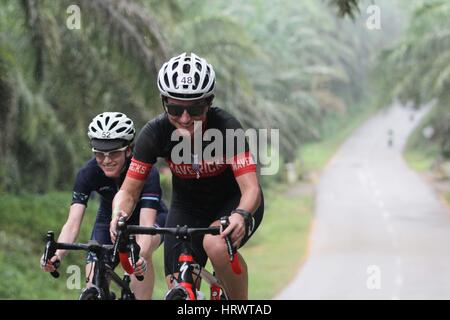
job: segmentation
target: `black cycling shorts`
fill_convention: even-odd
[[[218,220],[223,216],[228,216],[234,208],[235,210],[240,202],[241,195],[238,194],[227,202],[208,217],[205,215],[194,215],[190,214],[189,210],[178,204],[176,205],[172,204],[167,217],[166,227],[186,226],[193,228],[198,228],[209,227],[214,221]],[[178,257],[180,255],[182,248],[181,242],[174,237],[166,234],[164,242],[164,251],[165,273],[166,276],[170,275],[177,271]],[[190,244],[195,262],[199,264],[203,267],[206,265],[208,257],[203,247],[203,240],[204,236],[195,236]],[[254,233],[262,220],[264,211],[264,199],[262,195],[261,203],[258,209],[254,212],[253,216],[255,221],[255,225],[252,234],[245,236],[239,246],[242,247]]]

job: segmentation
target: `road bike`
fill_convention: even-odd
[[[133,235],[138,234],[156,235],[156,234],[173,236],[182,241],[181,244],[182,248],[181,253],[178,257],[178,266],[177,270],[172,276],[172,288],[165,294],[165,300],[195,300],[199,299],[199,291],[197,291],[197,285],[202,278],[210,286],[210,300],[229,300],[228,295],[222,283],[215,275],[204,268],[194,260],[193,251],[190,244],[193,237],[210,234],[211,235],[219,235],[222,228],[224,229],[229,225],[228,216],[220,218],[221,226],[216,226],[205,228],[190,228],[187,226],[179,226],[170,228],[150,227],[146,227],[131,225],[127,225],[123,218],[119,219],[117,232],[119,241],[124,242]],[[232,269],[236,274],[240,274],[242,270],[237,254],[237,249],[233,247],[229,235],[225,239]],[[129,260],[127,256],[122,255],[120,261],[125,263]]]
[[[116,300],[116,294],[110,290],[110,284],[112,280],[121,289],[120,300],[135,300],[135,296],[130,287],[130,276],[134,271],[139,255],[140,248],[135,239],[135,235],[130,235],[126,246],[119,248],[124,252],[131,257],[132,262],[128,261],[121,261],[121,264],[126,267],[127,271],[122,278],[113,271],[120,261],[117,256],[118,246],[117,242],[113,245],[104,245],[92,240],[85,244],[79,243],[59,243],[54,241],[54,231],[48,231],[46,237],[46,241],[43,259],[44,264],[48,262],[55,254],[56,250],[60,249],[67,250],[80,250],[95,253],[92,285],[83,289],[79,298],[81,300]],[[59,278],[59,272],[56,270],[50,273],[55,278]],[[56,260],[55,268],[59,267],[60,262]],[[140,281],[144,280],[142,276],[135,277]]]

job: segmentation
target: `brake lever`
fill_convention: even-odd
[[[117,224],[117,236],[113,247],[113,251],[111,259],[113,263],[117,263],[119,260],[118,253],[126,251],[126,245],[123,240],[124,236],[125,236],[126,224],[125,218],[121,217],[120,217]]]
[[[232,246],[231,239],[229,235],[228,234],[225,238],[225,240],[227,248],[228,253],[230,257],[230,262],[233,262],[235,254],[236,254],[237,250],[237,249]],[[222,230],[225,230],[229,225],[229,217],[227,216],[225,216],[220,218],[220,222],[222,227]]]
[[[54,240],[54,232],[52,231],[48,231],[46,237],[46,243],[44,252],[44,256],[43,260],[45,264],[55,255],[56,251],[56,244]],[[60,275],[58,271],[56,270],[60,265],[60,261],[58,260],[53,263],[54,268],[55,266],[55,271],[50,272],[50,273],[54,278],[58,278]]]
[[[130,257],[133,265],[133,269],[136,269],[136,264],[138,261],[139,260],[140,246],[137,244],[135,235],[130,235],[129,237],[130,243],[129,247]],[[136,276],[137,280],[141,281],[145,278],[142,276]]]
[[[235,274],[241,274],[242,272],[242,267],[238,258],[237,257],[237,248],[232,245],[230,236],[229,235],[225,237],[225,240],[229,256],[229,260],[231,264],[232,269]],[[220,218],[220,222],[224,231],[229,225],[229,216],[225,216]]]

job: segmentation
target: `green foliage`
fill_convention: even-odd
[[[378,77],[380,84],[381,92],[385,92],[384,101],[391,100],[397,98],[404,103],[411,103],[418,108],[427,103],[435,103],[434,111],[425,126],[430,125],[434,128],[435,134],[430,142],[436,145],[439,150],[436,156],[450,158],[450,96],[448,88],[450,81],[450,21],[448,17],[450,13],[450,4],[443,0],[433,0],[416,4],[415,9],[412,13],[411,21],[405,36],[396,46],[384,52],[379,61]],[[416,149],[424,145],[423,138],[418,136],[414,141]],[[388,71],[391,77],[385,76]]]
[[[86,128],[93,116],[104,111],[124,111],[136,122],[138,129],[149,119],[162,111],[155,82],[157,71],[164,60],[183,51],[193,51],[207,58],[214,66],[218,77],[216,104],[230,111],[247,127],[281,129],[281,157],[292,162],[298,149],[303,143],[321,138],[326,120],[348,111],[348,106],[362,99],[367,85],[367,70],[380,37],[371,36],[358,18],[354,22],[338,20],[328,4],[315,1],[240,1],[217,1],[213,2],[172,0],[163,3],[152,1],[92,1],[88,0],[26,1],[4,1],[0,3],[0,87],[2,119],[0,123],[6,134],[0,137],[0,190],[11,192],[27,191],[42,192],[70,187],[71,181],[64,178],[74,173],[88,155]],[[78,5],[81,10],[81,30],[71,30],[66,27],[68,5]],[[339,1],[338,6],[348,13],[356,8],[356,1]]]
[[[39,260],[43,252],[45,235],[48,230],[53,230],[57,237],[67,218],[71,197],[69,193],[64,193],[51,193],[44,196],[27,195],[19,196],[4,195],[0,197],[0,211],[2,215],[2,223],[0,227],[0,276],[3,280],[0,285],[0,298],[29,299],[74,299],[79,295],[79,291],[66,289],[67,275],[65,271],[68,265],[78,265],[84,275],[84,255],[78,252],[69,254],[63,262],[61,269],[61,278],[57,280],[40,271]],[[91,201],[84,218],[79,237],[80,243],[89,239],[96,213],[97,205],[96,201]]]

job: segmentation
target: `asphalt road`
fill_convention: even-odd
[[[359,128],[341,147],[324,170],[317,189],[314,224],[310,239],[309,255],[293,282],[275,298],[279,299],[450,299],[450,212],[426,182],[408,167],[402,157],[401,152],[408,136],[428,109],[416,112],[395,106],[376,115]],[[393,146],[388,145],[389,129],[393,130]]]

